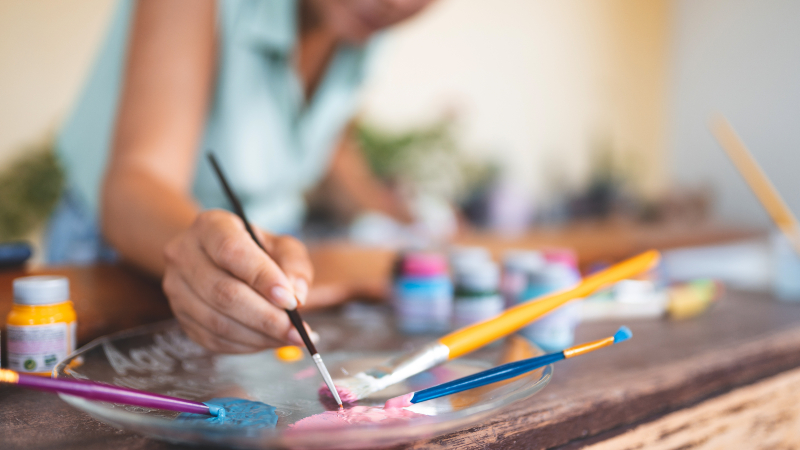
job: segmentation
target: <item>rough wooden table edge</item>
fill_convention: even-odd
[[[637,378],[646,378],[651,384],[640,383],[630,386],[624,395],[619,392],[588,392],[584,395],[593,397],[592,403],[603,405],[595,410],[574,410],[572,405],[581,403],[575,399],[565,403],[532,407],[516,404],[489,421],[443,436],[410,444],[399,448],[422,449],[472,448],[471,443],[480,442],[480,449],[531,448],[542,449],[556,447],[670,412],[793,368],[800,367],[800,328],[793,328],[742,344],[730,346],[731,351],[717,351],[700,354],[675,363],[673,373],[680,373],[680,377],[669,379],[660,375],[657,370],[640,372]],[[527,415],[539,415],[540,419],[536,421],[517,420]]]

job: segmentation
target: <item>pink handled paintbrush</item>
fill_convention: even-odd
[[[15,384],[22,387],[44,391],[67,394],[97,401],[103,401],[188,413],[201,414],[219,417],[225,417],[225,409],[220,406],[126,388],[88,381],[47,378],[35,375],[28,375],[5,369],[0,369],[0,383]]]

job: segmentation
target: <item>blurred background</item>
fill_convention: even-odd
[[[800,3],[792,0],[507,0],[440,0],[419,16],[387,33],[364,92],[356,129],[361,143],[376,174],[412,193],[414,208],[430,235],[449,236],[458,226],[515,234],[534,227],[549,227],[582,220],[616,220],[637,222],[714,221],[746,227],[768,227],[769,218],[709,132],[708,121],[715,111],[726,115],[795,212],[800,208],[800,191],[794,169],[800,161],[800,127],[792,124],[800,114],[800,26]],[[57,161],[44,156],[52,138],[76,98],[106,30],[115,2],[108,0],[0,0],[0,190],[0,239],[36,238],[60,188]],[[329,209],[311,193],[310,236],[348,233],[355,241],[385,241],[387,225],[378,218],[351,217]],[[38,210],[17,205],[38,203]]]
[[[792,211],[800,215],[800,96],[800,0],[438,0],[420,14],[385,33],[363,89],[352,132],[373,173],[408,207],[409,224],[375,211],[363,211],[326,181],[307,193],[308,213],[299,236],[308,246],[315,272],[308,303],[321,308],[356,299],[336,310],[347,326],[326,326],[321,314],[311,322],[333,350],[350,342],[399,343],[398,334],[438,334],[497,316],[505,309],[574,286],[584,277],[650,248],[662,251],[659,267],[567,304],[526,326],[518,333],[548,352],[560,350],[599,332],[589,322],[631,323],[638,337],[628,359],[608,359],[605,364],[559,373],[577,384],[555,384],[581,396],[569,411],[569,429],[585,433],[565,440],[571,448],[590,430],[654,416],[668,420],[670,408],[692,405],[739,385],[798,366],[797,310],[765,301],[774,298],[800,305],[800,225],[790,222],[783,237],[711,131],[710,120],[717,115],[726,117]],[[33,273],[64,276],[72,283],[79,315],[77,342],[173,316],[156,283],[121,264],[81,264],[53,267],[43,264],[45,226],[65,187],[64,171],[53,153],[54,138],[78,99],[107,31],[118,0],[0,0],[0,319],[12,308],[12,279]],[[691,435],[684,448],[714,444],[721,435],[745,448],[733,430],[749,430],[753,449],[784,433],[779,424],[797,424],[787,391],[798,390],[796,379],[771,395],[785,403],[748,400],[714,415],[737,421],[730,426],[703,419],[713,440],[701,439],[697,426],[668,427]],[[590,396],[576,387],[595,385],[599,376],[617,379],[620,388],[605,389],[601,404],[583,403]],[[591,410],[620,416],[576,428],[574,418]],[[616,436],[628,436],[628,425],[610,431]],[[512,440],[536,433],[506,433]]]

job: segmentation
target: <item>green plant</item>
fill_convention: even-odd
[[[426,126],[402,131],[390,131],[364,121],[356,123],[356,137],[374,173],[380,178],[388,182],[401,182],[412,187],[417,191],[437,195],[449,200],[458,201],[486,177],[489,170],[487,165],[472,160],[465,155],[454,135],[454,121],[449,117]]]
[[[0,172],[0,242],[16,240],[26,237],[47,219],[59,200],[64,184],[64,173],[53,151],[52,141],[48,140],[44,143],[28,146],[20,152],[22,156],[13,161]]]

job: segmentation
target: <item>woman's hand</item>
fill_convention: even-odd
[[[268,254],[258,247],[247,232],[241,220],[233,214],[220,210],[209,210],[199,214],[191,227],[171,240],[164,250],[166,268],[163,279],[163,287],[175,315],[185,331],[191,338],[210,350],[227,353],[247,353],[288,344],[303,345],[300,335],[293,327],[284,309],[293,309],[305,303],[313,276],[313,269],[306,250],[302,243],[291,237],[270,235],[255,228],[257,235]],[[313,340],[317,335],[306,326]]]

